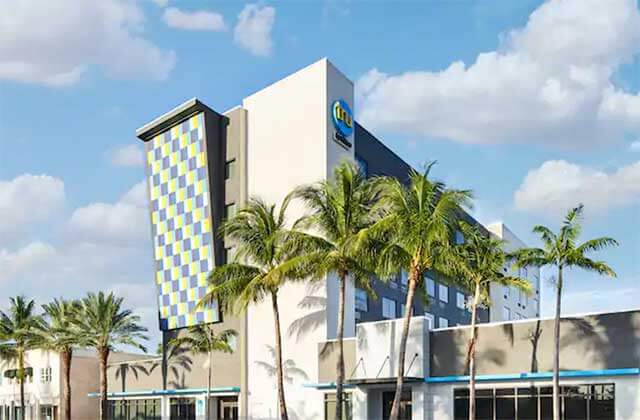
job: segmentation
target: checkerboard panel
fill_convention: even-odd
[[[204,296],[207,286],[207,275],[214,266],[213,237],[206,153],[204,142],[204,114],[198,114],[158,135],[146,143],[152,227],[161,330],[170,330],[219,320],[217,307],[195,311],[196,303]]]

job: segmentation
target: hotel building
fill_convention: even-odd
[[[112,392],[113,404],[122,404],[144,417],[147,405],[161,406],[160,418],[270,419],[278,417],[273,355],[274,333],[270,302],[255,304],[239,317],[222,313],[215,307],[195,312],[195,305],[205,292],[207,274],[215,266],[225,263],[233,253],[233,246],[215,233],[222,222],[253,196],[278,204],[297,185],[328,179],[336,166],[344,160],[356,162],[367,175],[387,175],[406,179],[410,166],[353,119],[354,84],[325,58],[243,99],[240,105],[221,114],[194,98],[141,127],[136,134],[144,142],[148,165],[147,174],[159,310],[159,323],[165,340],[192,325],[211,322],[216,331],[233,327],[239,334],[233,355],[214,355],[212,398],[207,402],[205,363],[193,354],[192,370],[178,369],[182,376],[170,381],[172,360],[163,361],[164,368],[147,376],[129,377],[121,391]],[[402,399],[405,419],[454,419],[463,415],[454,410],[464,398],[463,343],[470,318],[464,291],[447,286],[438,272],[426,275],[425,291],[430,297],[430,306],[415,302],[406,363],[406,392]],[[338,288],[336,279],[330,275],[323,284],[287,284],[279,294],[285,366],[285,389],[290,419],[327,419],[335,407],[335,371]],[[346,369],[350,419],[382,419],[387,415],[394,385],[401,316],[405,312],[406,274],[400,273],[395,281],[373,285],[379,299],[374,300],[349,284],[346,291],[345,332]],[[506,380],[514,401],[524,395],[523,387],[535,392],[537,408],[546,395],[550,349],[547,344],[536,347],[539,361],[535,370],[512,350],[525,346],[529,323],[517,322],[482,326],[481,343],[487,344],[480,370],[490,390],[493,408]],[[524,303],[502,289],[491,291],[501,303],[499,316],[512,306],[515,314],[507,319],[539,315],[539,299],[516,311]],[[629,372],[626,359],[602,361],[600,372]],[[514,246],[523,246],[505,227],[488,230]],[[289,216],[294,219],[306,211],[300,203],[292,204]],[[495,320],[493,308],[482,308],[480,321]],[[549,338],[548,321],[531,321],[544,326],[543,342]],[[636,384],[638,377],[625,378],[618,388]],[[577,374],[566,384],[577,385]],[[585,366],[566,366],[576,372]],[[503,331],[518,332],[512,339]],[[119,389],[114,377],[112,389]],[[467,221],[478,224],[469,214]]]

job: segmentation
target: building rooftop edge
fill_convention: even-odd
[[[218,113],[210,108],[195,97],[186,101],[167,112],[147,123],[136,130],[136,136],[143,141],[147,141],[159,132],[163,131],[178,122],[185,119],[194,114],[200,112],[212,112],[218,115]]]

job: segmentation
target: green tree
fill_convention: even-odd
[[[425,172],[410,171],[408,186],[395,178],[383,178],[380,183],[382,189],[380,204],[383,213],[381,218],[362,237],[377,238],[382,245],[378,252],[379,273],[384,276],[392,276],[403,270],[408,273],[408,285],[403,326],[398,357],[398,371],[395,395],[390,418],[394,420],[398,420],[404,376],[406,348],[415,294],[417,290],[424,296],[424,275],[428,270],[438,269],[449,249],[459,221],[463,214],[463,208],[471,206],[471,191],[447,188],[443,182],[432,180],[429,176],[435,161],[426,166]]]
[[[62,399],[64,403],[63,419],[67,420],[71,420],[71,383],[70,383],[73,352],[74,347],[83,345],[83,335],[78,327],[78,312],[80,305],[78,301],[72,301],[60,299],[54,299],[51,303],[42,305],[45,317],[45,321],[39,331],[41,338],[39,346],[43,349],[53,351],[60,355],[63,381]]]
[[[467,361],[469,369],[470,382],[469,420],[474,420],[476,416],[475,394],[476,372],[476,347],[478,339],[477,312],[480,305],[490,306],[490,285],[497,285],[515,287],[527,293],[531,292],[531,285],[527,280],[513,276],[505,275],[504,268],[507,261],[507,257],[503,249],[504,242],[483,233],[477,227],[461,221],[459,225],[464,238],[464,242],[453,247],[451,254],[444,261],[443,271],[451,278],[456,285],[472,294],[471,307],[471,321],[470,336],[467,351]]]
[[[133,314],[131,310],[123,308],[124,299],[111,293],[98,292],[100,293],[90,293],[81,301],[78,319],[83,341],[86,345],[95,349],[99,358],[100,372],[100,420],[107,420],[107,394],[108,390],[107,379],[107,364],[110,353],[122,345],[133,347],[146,351],[146,348],[139,342],[148,338],[143,334],[148,330],[140,324],[140,317]]]
[[[35,313],[35,302],[23,296],[19,296],[10,298],[10,307],[7,313],[0,310],[0,335],[3,339],[11,341],[12,345],[4,347],[5,355],[9,358],[15,360],[17,365],[16,376],[19,382],[20,390],[20,408],[21,418],[25,418],[24,389],[24,384],[28,372],[25,366],[25,356],[28,351],[39,347],[40,343],[40,336],[37,332],[43,325],[43,318]]]
[[[278,292],[285,283],[295,277],[299,277],[291,261],[304,234],[287,229],[285,225],[286,212],[290,199],[286,198],[276,213],[275,206],[268,204],[257,198],[253,198],[229,220],[221,227],[227,241],[236,245],[234,261],[215,268],[209,275],[209,290],[199,303],[197,307],[207,307],[217,301],[223,310],[232,313],[242,312],[251,304],[260,302],[270,298],[274,319],[278,401],[281,420],[288,419],[283,379],[282,348],[280,314],[278,303]]]
[[[343,163],[335,169],[332,179],[300,187],[293,191],[293,196],[302,199],[312,213],[297,221],[296,226],[318,232],[320,236],[314,236],[304,248],[304,253],[295,260],[300,272],[309,273],[312,279],[324,281],[330,276],[337,275],[339,285],[337,331],[338,353],[336,387],[336,419],[342,420],[343,404],[344,399],[343,388],[345,377],[343,340],[344,334],[345,290],[347,280],[373,295],[370,283],[373,277],[370,263],[373,259],[372,252],[376,247],[364,246],[358,239],[359,235],[375,221],[375,208],[379,197],[376,180],[367,179],[354,164]]]
[[[210,411],[210,392],[212,383],[213,355],[214,352],[232,353],[234,350],[231,340],[237,337],[237,331],[230,329],[226,329],[216,334],[210,324],[201,324],[190,327],[184,335],[172,339],[169,344],[175,348],[179,348],[184,347],[197,354],[208,354],[208,370],[207,403],[206,405],[208,414]]]
[[[543,248],[525,248],[513,253],[517,266],[521,267],[530,266],[553,266],[557,267],[556,292],[556,302],[554,326],[553,394],[553,420],[560,420],[559,377],[560,349],[560,321],[563,283],[565,269],[580,268],[585,270],[612,277],[617,277],[614,271],[606,262],[589,259],[586,254],[619,244],[615,239],[608,237],[597,238],[578,243],[582,230],[582,218],[584,206],[580,204],[568,212],[560,228],[559,233],[555,233],[545,226],[538,225],[533,228],[533,232],[539,235],[543,244]]]

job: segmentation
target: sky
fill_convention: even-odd
[[[88,291],[104,290],[119,293],[154,333],[158,329],[142,148],[134,129],[194,96],[221,112],[239,104],[242,98],[325,56],[356,84],[355,115],[360,122],[416,168],[437,159],[434,174],[452,187],[472,189],[476,198],[472,214],[483,223],[502,221],[531,246],[541,245],[530,229],[538,223],[556,229],[569,207],[585,203],[583,238],[612,235],[621,245],[593,256],[609,262],[619,276],[612,280],[576,270],[567,273],[563,312],[567,314],[637,308],[640,295],[640,12],[637,0],[467,1],[313,1],[259,2],[187,0],[16,0],[0,14],[0,298],[24,294],[44,303],[52,297],[80,298]],[[542,316],[551,316],[554,308],[552,270],[543,270]]]

